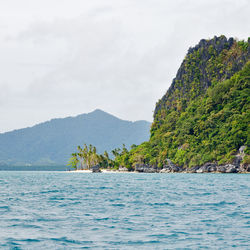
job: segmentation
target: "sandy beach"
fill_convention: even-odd
[[[101,169],[101,173],[129,173],[129,171],[123,171],[113,170]],[[92,170],[70,170],[72,171],[68,171],[66,172],[77,173],[92,173]]]

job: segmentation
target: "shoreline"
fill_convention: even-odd
[[[215,162],[208,162],[200,166],[186,167],[175,165],[170,159],[166,159],[166,164],[162,168],[158,168],[152,165],[141,163],[143,164],[136,164],[132,171],[128,171],[126,167],[121,166],[117,169],[105,169],[101,168],[99,164],[93,166],[89,169],[81,170],[71,170],[70,172],[94,173],[250,173],[250,163],[242,163],[242,155],[237,155],[233,163],[229,163],[221,165]]]
[[[100,172],[98,173],[140,173],[137,171],[124,171],[114,170],[100,169]],[[79,173],[93,173],[93,171],[91,170],[71,170],[66,172]]]
[[[160,174],[209,174],[207,173],[212,174],[250,174],[250,172],[222,172],[216,171],[206,172],[202,172],[184,171],[169,171],[171,172],[163,171],[148,172],[130,171],[124,171],[114,170],[110,170],[102,169],[104,170],[99,170],[101,171],[97,173],[101,173],[111,174],[116,173],[130,173],[137,174],[135,173],[145,174],[149,173]],[[95,173],[97,172],[92,172],[92,170],[70,170],[65,172],[76,173]]]

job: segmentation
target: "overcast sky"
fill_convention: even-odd
[[[129,120],[147,120],[151,121],[156,101],[161,98],[168,88],[189,47],[195,45],[203,38],[210,38],[224,34],[228,37],[236,37],[240,39],[248,39],[250,27],[250,0],[244,0],[68,0],[0,0],[0,133],[28,126],[57,117],[73,116],[78,114],[90,112],[98,108],[124,119]]]

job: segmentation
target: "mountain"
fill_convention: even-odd
[[[173,81],[171,86],[167,92],[156,105],[154,116],[154,121],[152,126],[150,144],[153,145],[157,143],[159,156],[171,158],[176,164],[190,167],[210,162],[218,162],[218,164],[231,163],[238,150],[242,146],[248,146],[245,151],[249,154],[249,124],[250,106],[249,102],[250,92],[249,86],[250,80],[250,38],[247,42],[221,36],[208,40],[202,40],[194,48],[190,48]]]
[[[76,150],[77,145],[91,144],[97,147],[98,152],[102,153],[105,149],[109,151],[117,147],[121,147],[123,143],[127,146],[134,144],[139,144],[149,139],[150,122],[144,121],[140,121],[132,122],[119,119],[112,115],[100,110],[96,110],[90,113],[79,115],[75,117],[70,117],[59,119],[54,119],[31,127],[0,134],[0,165],[51,165],[66,164],[72,152]]]
[[[160,168],[173,164],[178,168],[188,169],[210,163],[214,166],[219,166],[225,164],[233,164],[237,162],[238,166],[240,162],[249,166],[250,162],[250,142],[249,138],[250,132],[249,126],[250,118],[250,38],[246,41],[241,41],[231,38],[227,39],[225,36],[215,37],[212,39],[203,39],[194,47],[189,49],[169,89],[157,103],[154,112],[154,119],[151,129],[150,140],[143,143],[130,151],[128,157],[124,157],[128,161],[121,164],[131,168],[127,163],[132,164],[132,166],[143,165]]]

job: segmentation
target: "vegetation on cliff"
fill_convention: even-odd
[[[138,146],[132,146],[130,150],[124,150],[115,156],[114,166],[122,166],[133,170],[137,164],[144,164],[160,168],[167,164],[167,159],[171,159],[176,165],[186,168],[196,166],[200,166],[205,163],[212,162],[219,164],[232,163],[238,150],[242,145],[246,145],[244,162],[249,164],[249,148],[250,142],[249,138],[250,104],[250,63],[249,59],[250,51],[250,38],[247,42],[243,41],[238,41],[232,38],[228,39],[224,36],[220,36],[209,40],[201,40],[197,46],[190,48],[171,86],[165,95],[157,102],[154,114],[154,121],[151,128],[151,136],[149,141],[143,143]]]

